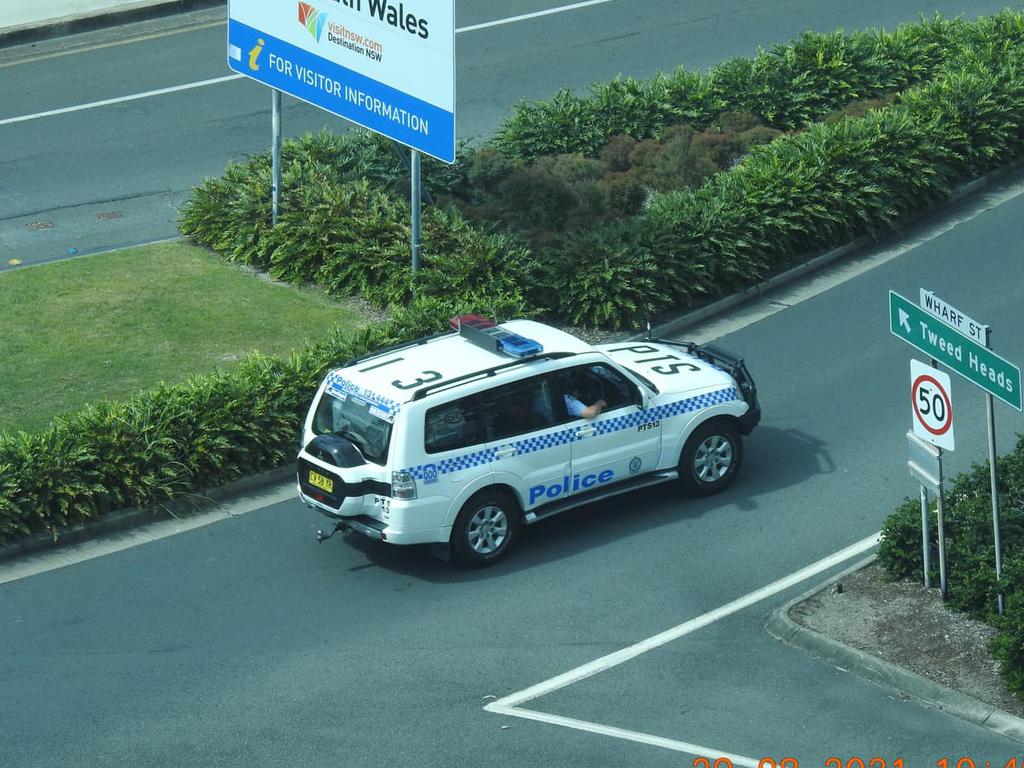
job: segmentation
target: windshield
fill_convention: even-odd
[[[348,439],[355,445],[367,460],[382,465],[386,459],[392,428],[391,420],[385,419],[386,414],[373,404],[359,397],[332,387],[324,392],[316,409],[312,426],[314,433],[318,435],[331,433]]]

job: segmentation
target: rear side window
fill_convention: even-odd
[[[477,397],[474,395],[432,408],[426,412],[425,423],[425,449],[427,453],[436,453],[465,447],[484,442],[485,436],[482,422],[480,418]]]
[[[561,413],[555,409],[553,396],[554,390],[552,377],[543,375],[504,385],[430,409],[425,414],[425,449],[427,453],[437,453],[467,447],[485,442],[505,439],[547,428],[556,424]]]
[[[490,440],[499,440],[543,429],[555,425],[556,419],[552,396],[552,381],[550,376],[542,375],[501,386],[481,394],[480,397],[485,413],[489,416]]]

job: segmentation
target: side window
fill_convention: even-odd
[[[470,396],[427,410],[425,418],[425,449],[427,453],[437,453],[470,446],[484,441],[484,432],[479,415],[479,410],[476,396]]]
[[[594,365],[577,366],[564,373],[560,381],[563,396],[573,396],[586,406],[590,405],[602,398],[606,403],[605,412],[636,404],[637,396],[635,385],[618,371],[607,365],[599,363]]]
[[[498,440],[543,429],[556,424],[556,415],[553,399],[553,389],[551,377],[544,375],[534,377],[495,388],[481,395],[482,407],[491,417],[489,439]]]

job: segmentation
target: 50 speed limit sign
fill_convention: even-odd
[[[911,396],[914,432],[917,436],[930,443],[946,450],[954,450],[954,434],[952,425],[953,409],[951,399],[951,390],[950,377],[945,373],[915,360],[911,360]]]

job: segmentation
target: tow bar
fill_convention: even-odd
[[[347,530],[348,527],[342,522],[338,522],[330,533],[325,534],[323,530],[319,529],[316,534],[316,539],[319,544],[329,539],[339,531]]]

